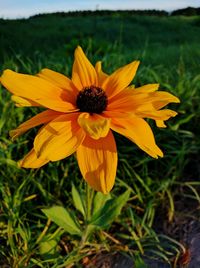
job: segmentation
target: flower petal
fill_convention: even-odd
[[[117,111],[113,110],[115,111],[104,111],[102,114],[103,117],[110,118],[126,118],[130,116],[134,116],[130,113],[125,111],[126,112],[121,111]]]
[[[162,108],[168,104],[171,103],[180,103],[180,100],[175,96],[167,92],[162,91],[158,91],[158,92],[151,93],[149,97],[151,100],[155,109],[157,110]]]
[[[66,76],[60,73],[54,71],[47,68],[44,68],[37,74],[38,76],[47,80],[53,83],[57,86],[62,88],[65,89],[71,90],[74,86],[71,80]]]
[[[66,76],[62,74],[46,68],[44,69],[42,69],[37,75],[42,78],[52,83],[57,86],[66,90],[68,95],[69,101],[70,102],[74,104],[75,104],[77,93],[78,95],[78,91],[71,80]]]
[[[62,114],[58,112],[50,110],[46,110],[46,111],[40,113],[23,123],[17,127],[18,128],[10,131],[10,135],[14,141],[14,139],[15,139],[30,129],[34,127],[42,124],[47,123],[52,120],[53,120],[57,117]]]
[[[69,103],[67,99],[67,95],[66,91],[41,78],[32,75],[20,74],[10,70],[5,70],[1,78],[1,82],[5,88],[6,88],[12,93],[17,96],[33,101],[41,105],[56,111],[67,112],[75,109],[76,108],[73,104]]]
[[[149,92],[154,89],[153,88],[155,89],[157,84],[153,84],[151,88],[149,84],[146,89],[141,90],[141,94],[139,89],[133,89],[129,87],[109,100],[107,108],[108,111],[123,112],[130,113],[133,115],[135,114],[139,116],[144,117],[149,117],[147,116],[146,116],[147,112],[152,113],[156,112],[159,109],[165,106],[171,102],[180,102],[178,98],[167,92],[159,91],[161,92]],[[144,116],[142,116],[142,113],[144,113]],[[163,113],[162,111],[161,114]]]
[[[39,132],[34,141],[34,148],[38,157],[39,157],[53,161],[57,161],[67,157],[75,152],[77,148],[82,142],[85,136],[84,132],[79,126],[76,121],[78,114],[65,114],[67,115],[62,115],[58,117],[42,128]]]
[[[14,101],[17,107],[27,107],[36,106],[40,106],[39,104],[35,102],[21,97],[14,95],[11,96],[12,101]]]
[[[19,161],[19,166],[25,168],[39,168],[49,162],[49,160],[40,158],[38,158],[36,154],[34,149],[32,149],[23,159]]]
[[[158,90],[159,86],[159,84],[149,84],[142,86],[137,88],[136,87],[134,92],[137,93],[148,93],[153,92],[157,90]]]
[[[157,127],[162,128],[166,128],[166,126],[163,120],[156,120],[156,123]]]
[[[111,124],[111,129],[125,136],[132,141],[137,144],[139,148],[140,148],[144,151],[151,156],[155,158],[158,158],[158,156],[162,157],[163,155],[162,151],[159,149],[155,142],[154,136],[152,131],[150,127],[146,121],[140,118],[118,119],[120,118],[116,119],[112,119]]]
[[[106,92],[108,96],[108,98],[112,98],[113,97],[117,94],[119,93],[126,88],[130,84],[134,77],[136,73],[137,69],[139,65],[139,61],[135,61],[131,63],[120,68],[113,73],[106,79],[102,85],[102,88],[105,89]]]
[[[146,109],[145,106],[150,104],[157,110],[162,108],[168,104],[171,103],[180,103],[180,100],[175,96],[167,92],[162,91],[154,92],[150,92],[147,94],[145,94],[143,90],[141,93],[138,89],[136,89],[132,91],[133,95],[132,97],[134,98],[138,98],[140,96],[142,97],[140,101],[140,105],[138,105],[139,110],[144,110]]]
[[[75,58],[72,71],[72,80],[75,86],[80,90],[81,90],[85,87],[90,87],[91,85],[95,86],[96,85],[97,87],[97,75],[95,69],[88,59],[87,58],[82,49],[80,46],[78,46],[75,51]]]
[[[140,94],[134,95],[134,89],[131,89],[130,87],[124,90],[120,93],[113,97],[114,98],[109,99],[107,109],[109,111],[115,111],[129,113],[134,113],[136,109],[142,105],[143,105],[143,102],[148,98],[148,94],[142,93],[144,94]]]
[[[98,81],[98,86],[99,86],[101,87],[103,83],[106,79],[108,76],[107,74],[102,71],[101,62],[102,61],[98,61],[95,66],[95,69],[97,73]]]
[[[113,135],[110,130],[108,134],[105,138],[100,138],[99,140],[95,140],[87,136],[86,137],[82,144],[78,147],[77,152],[77,158],[80,169],[82,174],[84,178],[89,184],[93,188],[98,191],[100,191],[105,194],[109,192],[113,187],[116,175],[117,163],[117,151],[115,141]]]
[[[110,127],[110,120],[109,118],[105,118],[99,115],[95,114],[91,115],[88,113],[81,113],[78,118],[78,122],[82,129],[92,138],[96,140],[100,139],[98,138],[106,137],[109,131]]]
[[[144,111],[138,112],[136,113],[138,117],[145,118],[150,118],[150,119],[166,121],[167,120],[171,117],[175,117],[177,114],[178,113],[174,111],[169,109],[164,109],[162,110],[154,110]]]

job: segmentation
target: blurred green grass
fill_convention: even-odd
[[[151,123],[156,137],[157,143],[162,149],[165,155],[164,159],[154,160],[147,156],[133,144],[120,136],[116,135],[119,157],[119,162],[116,182],[113,195],[122,193],[122,189],[127,188],[131,190],[131,198],[121,216],[108,231],[111,237],[121,241],[122,245],[115,245],[114,241],[101,232],[92,237],[92,243],[96,250],[108,251],[117,250],[125,251],[134,258],[138,252],[142,253],[154,246],[158,253],[158,257],[169,258],[174,254],[160,249],[156,230],[162,227],[158,219],[160,214],[165,222],[173,221],[175,201],[185,195],[199,203],[198,189],[200,176],[199,157],[200,142],[199,135],[200,107],[200,52],[199,17],[190,17],[122,16],[116,14],[112,16],[62,17],[53,16],[34,18],[23,20],[0,20],[0,71],[9,68],[16,71],[33,74],[38,72],[42,68],[47,67],[70,76],[74,50],[77,45],[81,45],[93,63],[102,59],[104,70],[109,73],[122,65],[137,59],[141,60],[141,65],[133,83],[137,86],[149,83],[160,83],[160,88],[173,93],[180,98],[182,104],[169,106],[179,111],[179,115],[170,121],[167,129],[158,129]],[[57,266],[67,261],[69,256],[73,256],[73,251],[77,245],[77,240],[67,235],[63,237],[59,246],[59,254],[44,257],[38,250],[37,240],[44,228],[47,220],[41,212],[41,208],[55,204],[65,206],[73,210],[73,204],[71,196],[71,181],[81,190],[84,186],[74,156],[57,163],[52,163],[39,170],[22,170],[18,168],[15,161],[20,160],[31,146],[36,130],[32,130],[28,133],[13,143],[7,133],[28,118],[37,113],[37,109],[29,108],[16,108],[10,99],[10,95],[1,86],[0,91],[0,242],[0,265],[6,264],[12,267],[53,267],[52,262]],[[185,190],[185,182],[198,191]],[[50,233],[56,230],[56,226],[52,224],[48,229]],[[64,251],[66,244],[70,253]],[[89,254],[92,244],[85,252]]]

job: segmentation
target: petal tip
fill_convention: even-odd
[[[141,61],[137,60],[135,62],[134,60],[136,67],[137,69],[140,64],[140,62]]]
[[[174,102],[176,103],[180,103],[181,102],[179,98],[177,97],[176,96]]]
[[[82,50],[81,46],[78,45],[75,50],[75,54],[78,52],[83,52],[83,48]]]
[[[17,163],[17,165],[19,168],[23,168],[23,160],[19,160]]]

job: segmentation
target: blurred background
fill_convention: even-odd
[[[108,73],[134,60],[140,60],[141,64],[133,82],[136,87],[151,83],[159,83],[161,89],[172,93],[180,98],[181,104],[172,105],[168,108],[178,111],[178,115],[167,123],[167,129],[159,129],[150,121],[158,145],[164,152],[164,158],[155,160],[146,155],[133,144],[116,134],[119,162],[115,187],[108,197],[96,196],[101,199],[99,203],[103,208],[109,198],[117,201],[127,188],[131,191],[130,198],[123,205],[120,217],[116,213],[111,225],[101,226],[92,234],[84,247],[79,251],[80,238],[66,230],[62,233],[56,224],[48,220],[41,209],[55,205],[66,207],[82,228],[85,224],[84,218],[77,205],[77,196],[84,196],[84,184],[74,156],[59,162],[49,164],[38,170],[23,170],[18,168],[17,161],[23,157],[32,146],[36,130],[32,130],[14,142],[9,138],[9,131],[39,112],[37,108],[16,108],[10,98],[10,94],[0,85],[0,267],[128,267],[189,267],[200,268],[199,259],[200,227],[199,221],[200,191],[200,141],[199,137],[200,107],[200,0],[181,0],[165,1],[157,0],[91,1],[62,1],[0,0],[0,72],[8,68],[21,73],[36,74],[44,67],[71,76],[74,49],[80,44],[92,63],[101,60],[104,72]]]
[[[77,0],[73,1],[69,0],[59,0],[55,2],[54,0],[48,0],[44,1],[34,0],[36,1],[31,0],[25,1],[27,0],[9,0],[5,1],[1,0],[0,3],[0,16],[4,18],[26,18],[33,15],[40,13],[64,12],[73,11],[77,11],[90,10],[92,11],[99,10],[145,10],[149,9],[164,10],[170,12],[174,10],[189,7],[199,7],[199,0],[173,0],[168,1],[154,0],[150,1],[146,0],[124,0],[123,2],[119,0],[99,0],[101,1],[93,0]]]

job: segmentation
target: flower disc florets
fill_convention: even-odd
[[[103,112],[106,108],[108,103],[107,97],[104,90],[99,87],[93,86],[89,86],[91,87],[86,87],[82,89],[79,93],[77,97],[76,104],[78,108],[79,108],[81,112],[95,113],[99,114]]]

